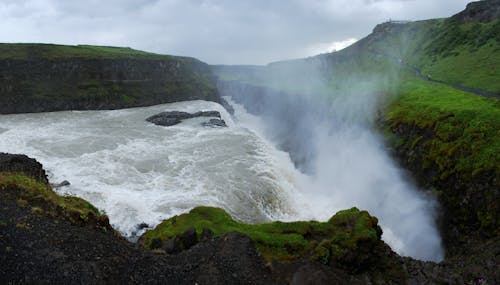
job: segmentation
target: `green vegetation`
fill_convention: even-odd
[[[457,227],[461,230],[480,229],[479,233],[484,236],[499,235],[499,208],[497,192],[500,187],[500,120],[500,99],[486,98],[457,90],[442,84],[427,82],[413,78],[403,82],[397,90],[398,97],[387,109],[385,118],[390,130],[396,130],[401,126],[405,129],[404,134],[396,132],[396,140],[392,145],[403,150],[405,158],[419,173],[427,173],[428,187],[434,187],[440,199]]]
[[[15,198],[19,207],[31,207],[31,211],[35,213],[48,215],[53,217],[66,219],[76,224],[84,225],[89,223],[105,230],[110,230],[107,216],[101,213],[93,205],[81,198],[68,196],[60,196],[53,191],[48,185],[44,184],[22,174],[18,173],[0,172],[0,191],[3,199],[7,196]]]
[[[218,102],[215,80],[207,65],[193,58],[154,54],[127,48],[92,46],[70,46],[43,44],[0,44],[0,60],[6,64],[0,64],[0,71],[5,75],[0,80],[0,93],[2,97],[0,103],[0,114],[70,110],[113,109],[142,106],[198,99]]]
[[[67,45],[45,44],[38,44],[22,43],[16,44],[0,43],[0,59],[10,59],[23,60],[37,58],[53,59],[82,58],[109,59],[125,59],[129,58],[138,59],[161,59],[165,60],[177,58],[178,59],[183,57],[175,57],[167,55],[163,55],[136,50],[126,47],[90,46],[92,45],[79,45],[73,46]]]
[[[428,146],[429,152],[420,153],[423,160],[424,166],[438,165],[443,178],[457,172],[465,179],[469,180],[481,172],[492,171],[500,175],[500,100],[485,98],[470,93],[462,92],[442,84],[427,82],[415,79],[402,82],[397,92],[400,97],[391,104],[385,117],[392,125],[403,124],[416,126],[420,129],[430,129],[434,135],[433,139],[425,142]],[[415,140],[422,140],[418,136]],[[418,144],[414,140],[413,145]]]
[[[302,257],[310,258],[326,264],[333,262],[338,262],[347,266],[351,264],[361,265],[367,262],[368,257],[362,254],[371,251],[381,243],[380,238],[382,232],[375,217],[370,216],[367,212],[353,208],[339,212],[326,222],[311,221],[307,222],[277,222],[258,224],[248,224],[237,222],[222,209],[209,207],[196,207],[188,213],[173,217],[164,221],[153,230],[147,231],[142,238],[146,248],[151,248],[151,244],[154,239],[160,239],[164,241],[171,239],[181,234],[191,227],[195,228],[199,236],[204,228],[211,229],[216,237],[232,231],[240,232],[246,234],[255,242],[258,249],[266,259],[291,260]]]
[[[452,19],[420,21],[406,24],[389,24],[381,25],[378,32],[383,35],[380,39],[369,41],[366,48],[371,51],[380,52],[396,58],[400,58],[405,62],[420,69],[424,75],[428,75],[433,79],[487,91],[493,93],[500,94],[500,19],[485,23],[478,22],[458,23]]]

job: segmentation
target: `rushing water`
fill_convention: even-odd
[[[185,212],[198,205],[222,206],[237,219],[248,222],[303,219],[328,219],[335,211],[354,206],[367,210],[379,217],[384,233],[384,239],[399,253],[425,259],[439,260],[442,254],[431,216],[424,211],[431,211],[433,206],[404,181],[401,174],[390,160],[377,138],[372,132],[362,128],[339,128],[338,132],[326,132],[323,138],[316,137],[311,140],[321,152],[315,161],[317,172],[306,175],[296,169],[287,153],[277,150],[266,138],[266,125],[261,118],[248,114],[242,106],[235,104],[235,114],[233,118],[218,104],[202,101],[192,101],[148,107],[108,111],[72,111],[34,114],[0,115],[0,152],[23,153],[40,161],[48,172],[52,184],[67,180],[72,184],[57,190],[62,193],[80,196],[107,213],[113,226],[125,235],[133,236],[137,230],[137,225],[144,222],[152,226],[173,215]],[[157,126],[145,121],[147,117],[165,110],[175,110],[191,112],[203,110],[218,110],[229,128],[212,128],[200,126],[206,118],[189,119],[176,126],[167,127]]]
[[[240,220],[254,222],[282,218],[292,212],[289,203],[289,193],[285,192],[294,176],[281,170],[288,165],[293,172],[293,167],[286,154],[278,151],[248,129],[235,125],[228,113],[218,104],[201,101],[192,101],[142,108],[108,111],[74,111],[0,116],[0,151],[12,153],[23,153],[40,161],[49,172],[49,179],[53,184],[67,179],[72,185],[58,189],[64,193],[83,197],[107,213],[113,226],[126,235],[130,235],[138,224],[144,222],[152,226],[156,225],[163,219],[186,211],[198,205],[210,205],[223,207]],[[190,112],[201,110],[219,110],[229,128],[217,128],[201,127],[206,118],[189,119],[178,125],[169,127],[156,126],[145,121],[147,117],[165,110],[180,110]]]

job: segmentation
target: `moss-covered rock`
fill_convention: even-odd
[[[114,231],[109,223],[108,217],[87,201],[78,197],[66,196],[61,196],[54,192],[48,184],[36,180],[23,173],[4,172],[0,172],[0,196],[3,199],[7,197],[16,199],[18,206],[25,208],[31,208],[32,213],[47,215],[53,217],[67,220],[75,224],[95,227],[107,231]]]
[[[256,246],[263,256],[268,260],[290,261],[302,258],[318,261],[324,264],[336,264],[355,271],[362,270],[371,263],[376,262],[373,258],[376,247],[383,243],[380,239],[382,232],[377,219],[366,212],[353,208],[339,212],[326,222],[309,221],[305,222],[275,222],[259,224],[247,224],[236,221],[222,209],[209,207],[196,207],[188,213],[173,217],[164,221],[154,229],[146,232],[141,239],[141,243],[148,249],[169,246],[172,240],[178,238],[191,228],[195,229],[198,236],[201,237],[203,230],[210,229],[216,237],[229,232],[240,232],[246,234],[255,242]]]
[[[500,201],[500,115],[499,100],[495,98],[483,98],[436,84],[409,81],[402,84],[399,91],[401,96],[388,107],[383,124],[390,138],[389,143],[394,147],[396,155],[403,165],[413,173],[420,185],[435,192],[442,206],[441,225],[448,256],[458,253],[471,246],[466,243],[473,242],[478,238],[486,239],[500,235]]]

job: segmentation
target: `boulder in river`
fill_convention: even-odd
[[[167,112],[162,112],[147,118],[146,121],[153,123],[157,125],[166,126],[172,126],[178,124],[184,120],[197,117],[210,117],[221,118],[220,112],[216,111],[200,111],[193,113],[184,112],[180,111],[165,111]]]
[[[207,122],[203,122],[201,125],[205,127],[227,127],[227,126],[224,120],[220,119],[211,119]]]

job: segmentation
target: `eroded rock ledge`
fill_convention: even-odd
[[[480,262],[473,255],[458,259],[451,259],[439,264],[398,257],[380,238],[381,232],[377,219],[366,212],[354,208],[339,212],[326,222],[304,222],[284,223],[278,222],[256,225],[243,224],[235,221],[222,209],[206,207],[195,208],[190,213],[170,218],[143,236],[141,243],[149,250],[125,240],[110,228],[106,216],[82,199],[58,196],[43,179],[39,179],[30,174],[44,173],[41,165],[33,160],[21,155],[0,154],[0,264],[0,280],[9,283],[70,283],[185,284],[409,284],[473,284],[481,274]],[[473,248],[477,254],[485,249],[490,252],[490,263],[495,260],[495,243],[490,243],[486,248]],[[22,166],[10,167],[4,161],[23,161]],[[495,272],[486,277],[488,282],[497,283]]]

